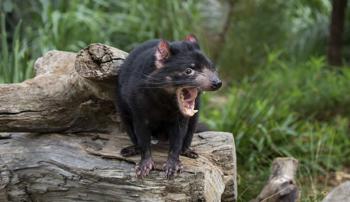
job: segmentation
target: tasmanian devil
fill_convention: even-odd
[[[194,35],[189,35],[182,41],[169,42],[161,39],[148,41],[137,47],[131,52],[124,62],[120,69],[118,80],[117,98],[116,103],[120,113],[121,119],[133,145],[122,149],[121,154],[124,156],[129,156],[141,153],[141,160],[136,167],[136,176],[141,177],[147,176],[154,166],[151,154],[151,137],[169,140],[169,149],[168,158],[164,167],[167,178],[173,177],[176,172],[180,171],[182,167],[179,157],[180,154],[191,158],[197,158],[198,156],[190,147],[193,135],[195,131],[197,121],[201,91],[213,91],[219,89],[222,83],[218,76],[213,64],[201,51],[197,40]]]

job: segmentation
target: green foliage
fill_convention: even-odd
[[[232,132],[235,136],[236,145],[238,154],[238,162],[240,178],[240,193],[245,192],[250,193],[245,196],[241,195],[243,202],[253,197],[260,190],[268,171],[273,158],[281,156],[291,156],[297,158],[300,162],[299,180],[305,185],[315,183],[316,177],[325,174],[330,171],[339,169],[344,165],[349,165],[350,143],[348,127],[350,116],[350,112],[347,108],[350,104],[348,89],[350,82],[350,70],[345,68],[341,71],[328,70],[325,66],[323,58],[313,58],[302,64],[287,63],[278,59],[279,53],[271,53],[267,59],[267,65],[253,76],[233,85],[227,93],[228,97],[223,102],[224,104],[216,105],[218,99],[215,96],[215,101],[211,101],[212,97],[207,95],[204,100],[207,107],[202,115],[203,119],[214,129]],[[303,198],[311,201],[320,200],[322,195],[317,196],[306,189]],[[252,181],[257,182],[253,187],[249,187]]]
[[[294,1],[293,4],[292,9],[290,9],[288,19],[290,19],[289,25],[289,29],[292,33],[289,40],[285,46],[289,47],[287,49],[290,56],[299,60],[305,60],[309,58],[307,57],[318,55],[316,56],[320,56],[326,54],[327,38],[329,30],[329,23],[331,8],[331,2],[326,0],[300,0],[298,1]]]
[[[3,59],[0,68],[1,73],[0,78],[0,82],[16,82],[21,81],[32,76],[32,61],[48,51],[54,49],[72,51],[77,51],[91,43],[99,42],[112,45],[128,52],[137,44],[150,39],[162,37],[171,40],[184,38],[188,33],[196,33],[199,29],[198,25],[201,18],[199,14],[198,0],[178,1],[164,1],[160,0],[140,1],[136,0],[104,1],[99,0],[77,1],[64,0],[62,1],[54,1],[38,0],[32,1],[6,0],[0,4],[2,21],[1,32],[1,39],[2,49],[0,54]],[[12,26],[17,23],[19,18],[22,23]]]
[[[255,0],[235,1],[226,41],[219,51],[216,47],[222,46],[216,42],[217,35],[223,28],[228,5],[227,1],[201,1],[197,0],[173,1],[151,0],[147,1],[131,0],[108,1],[96,0],[77,1],[65,0],[58,1],[40,0],[27,1],[15,0],[1,0],[0,8],[4,16],[8,15],[6,24],[7,32],[13,34],[20,19],[22,23],[19,40],[29,51],[28,60],[34,60],[48,50],[55,49],[71,51],[77,51],[90,43],[97,42],[109,44],[124,50],[129,51],[139,43],[149,39],[162,37],[170,40],[181,39],[188,33],[196,33],[199,37],[203,48],[210,54],[212,50],[221,52],[216,62],[228,79],[241,79],[245,75],[253,74],[255,70],[261,68],[269,51],[282,49],[285,53],[283,57],[298,60],[304,60],[313,55],[323,55],[326,50],[326,39],[328,31],[329,17],[331,5],[328,0],[314,0],[310,1],[300,0],[290,1],[268,0]],[[13,41],[8,33],[6,40],[11,48]],[[345,36],[349,29],[350,23],[346,23]],[[344,54],[348,52],[348,46],[345,46]],[[349,44],[347,38],[345,44]]]
[[[120,1],[95,1],[61,1],[61,5],[55,5],[46,1],[40,1],[42,5],[41,20],[43,26],[39,26],[40,30],[40,36],[45,36],[45,39],[39,38],[38,43],[42,42],[41,47],[45,47],[62,49],[75,50],[94,42],[101,42],[111,44],[125,50],[130,50],[136,44],[150,39],[162,37],[169,39],[179,39],[184,37],[187,33],[195,31],[195,24],[198,19],[198,10],[194,0],[186,1],[181,3],[177,1],[171,1],[151,0],[146,2],[142,1],[132,0],[128,1],[124,0]],[[176,16],[182,16],[181,18]]]
[[[285,43],[287,38],[291,37],[289,24],[290,20],[288,14],[289,9],[292,4],[291,1],[286,1],[272,0],[268,1],[246,0],[244,1],[239,1],[235,4],[233,12],[233,19],[230,23],[229,37],[230,41],[226,44],[218,62],[222,67],[223,71],[227,72],[230,77],[238,78],[242,75],[252,73],[256,68],[256,66],[264,62],[267,47],[271,49],[281,48]]]
[[[34,61],[29,58],[29,51],[27,47],[24,42],[20,40],[20,34],[21,22],[15,28],[12,44],[9,44],[7,40],[7,34],[5,26],[5,14],[0,14],[1,19],[0,20],[0,29],[1,35],[0,42],[1,40],[0,53],[0,83],[9,83],[18,82],[23,80],[32,76],[32,68],[27,68],[32,66]]]
[[[267,56],[272,50],[284,50],[283,58],[304,61],[313,56],[323,56],[326,52],[327,40],[331,7],[330,1],[325,0],[298,0],[290,1],[268,0],[245,0],[243,1],[235,1],[233,8],[233,19],[229,24],[228,40],[225,44],[221,55],[217,63],[221,65],[222,70],[228,78],[242,79],[242,75],[251,75],[264,64]],[[350,30],[348,25],[345,30]]]

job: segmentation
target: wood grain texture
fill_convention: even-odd
[[[32,134],[14,133],[6,138],[0,139],[0,197],[1,201],[143,201],[234,201],[236,194],[235,184],[236,180],[235,165],[235,157],[232,153],[234,144],[232,134],[220,132],[204,132],[195,135],[193,147],[201,156],[195,160],[184,157],[180,158],[184,165],[184,171],[176,176],[174,180],[166,180],[162,167],[166,160],[167,148],[165,144],[153,145],[153,156],[156,163],[156,169],[147,177],[143,179],[136,179],[134,166],[140,157],[124,158],[119,153],[121,148],[130,143],[126,135],[116,130],[109,134],[97,133],[61,134]]]
[[[103,81],[114,78],[118,73],[119,68],[128,54],[123,51],[107,45],[96,43],[98,44],[92,44],[85,48],[80,51],[77,56],[75,63],[75,68],[79,75],[90,80]]]

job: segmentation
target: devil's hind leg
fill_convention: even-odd
[[[121,118],[124,125],[124,128],[129,137],[133,145],[126,147],[121,150],[121,155],[125,157],[133,156],[136,155],[140,154],[141,151],[138,145],[137,140],[133,126],[132,119],[124,114],[125,115],[121,115]]]
[[[191,117],[189,121],[188,129],[182,146],[181,155],[184,156],[195,159],[198,158],[198,154],[194,150],[190,148],[192,141],[193,135],[195,131],[197,120],[199,118],[195,117]],[[196,114],[195,116],[197,116]]]
[[[124,103],[122,99],[117,99],[116,106],[117,104],[118,111],[125,131],[128,135],[133,145],[123,148],[120,153],[121,153],[122,156],[127,157],[136,155],[140,154],[140,150],[137,144],[137,138],[134,131],[132,118],[128,105]]]

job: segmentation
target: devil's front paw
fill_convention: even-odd
[[[154,160],[153,162],[152,158],[148,158],[141,160],[139,163],[135,168],[136,172],[136,176],[139,178],[143,178],[143,177],[147,176],[154,167]]]
[[[174,177],[175,173],[178,173],[182,171],[183,167],[182,163],[178,160],[168,159],[166,163],[164,165],[165,175],[167,179],[172,179]]]

